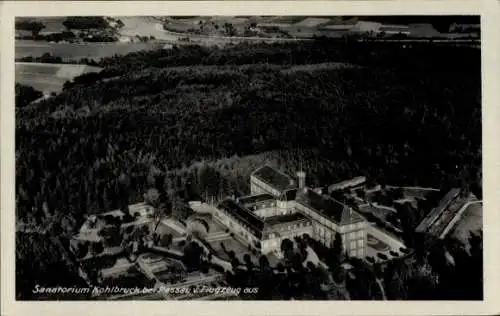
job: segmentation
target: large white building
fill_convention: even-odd
[[[315,191],[306,186],[306,174],[301,170],[294,179],[286,174],[266,165],[255,171],[251,176],[251,195],[235,200],[228,199],[220,203],[215,214],[215,218],[228,228],[241,240],[264,253],[266,253],[280,249],[281,241],[286,238],[291,239],[296,236],[308,235],[329,247],[333,246],[337,232],[342,237],[343,250],[350,256],[364,258],[366,253],[367,230],[368,224],[366,220],[354,210],[333,198]]]

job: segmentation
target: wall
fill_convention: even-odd
[[[287,231],[277,232],[280,234],[274,238],[270,238],[262,241],[262,245],[261,252],[265,254],[275,250],[281,251],[281,242],[286,238],[287,238],[293,241],[293,238],[297,236],[302,236],[303,234],[307,234],[312,237],[313,231],[312,225],[302,227]]]
[[[250,244],[253,246],[254,242],[260,242],[260,240],[238,222],[220,210],[215,208],[214,213],[214,219],[218,221],[221,224],[226,227],[240,239],[243,243]]]

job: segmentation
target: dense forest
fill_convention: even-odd
[[[455,185],[481,193],[481,112],[480,49],[422,44],[409,45],[329,41],[319,39],[310,42],[232,46],[227,48],[177,47],[171,50],[143,52],[103,59],[98,65],[106,68],[100,73],[84,75],[66,84],[63,93],[36,104],[16,109],[16,190],[18,222],[35,226],[50,226],[55,220],[69,235],[80,225],[85,214],[97,213],[140,201],[158,173],[165,174],[165,189],[186,199],[195,196],[208,198],[248,193],[248,176],[253,169],[265,162],[273,163],[292,173],[300,164],[308,173],[308,182],[314,185],[325,185],[360,174],[391,184],[432,186],[442,188]],[[27,256],[18,256],[18,261],[29,260]]]
[[[40,98],[44,95],[43,94],[42,92],[33,88],[33,87],[15,83],[15,103],[16,107],[23,107]]]

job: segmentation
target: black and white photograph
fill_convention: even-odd
[[[15,17],[15,129],[15,299],[19,301],[264,301],[449,301],[483,301],[483,223],[481,17],[477,15],[443,15],[189,16],[126,16],[60,16]]]

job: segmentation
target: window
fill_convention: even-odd
[[[350,249],[352,249],[356,248],[356,241],[351,241],[350,244]]]
[[[356,251],[351,251],[349,255],[352,257],[356,257]]]
[[[357,236],[360,237],[364,237],[364,232],[365,231],[361,230],[357,232]]]
[[[358,247],[362,247],[364,242],[364,240],[362,239],[358,240],[357,243]]]

